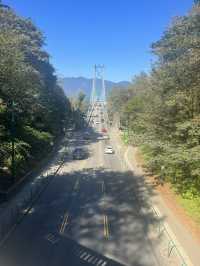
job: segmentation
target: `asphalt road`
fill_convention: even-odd
[[[117,154],[109,155],[104,154],[105,145],[109,144],[109,141],[101,140],[97,140],[98,132],[91,132],[91,139],[87,141],[82,139],[83,131],[75,134],[70,144],[72,147],[79,146],[87,146],[90,152],[89,157],[84,160],[73,160],[69,157],[58,174],[29,213],[10,236],[1,248],[0,253],[0,266],[48,266],[103,265],[131,265],[135,266],[166,265],[157,254],[157,250],[159,245],[159,239],[151,238],[151,227],[157,222],[149,210],[148,200],[143,196],[142,189],[142,184],[130,172],[125,169],[122,161],[118,158]]]

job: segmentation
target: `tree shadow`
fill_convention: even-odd
[[[152,211],[149,198],[154,194],[153,189],[145,187],[143,176],[134,176],[131,171],[124,172],[108,170],[103,168],[94,169],[90,168],[68,174],[58,174],[52,183],[35,205],[32,211],[16,229],[14,235],[10,237],[5,247],[0,253],[0,264],[2,254],[5,261],[12,260],[9,266],[26,266],[39,265],[58,266],[67,265],[71,266],[80,265],[130,265],[143,266],[158,265],[158,260],[156,250],[161,240],[158,236],[158,233],[154,234],[152,229],[157,228],[162,219],[155,216]],[[54,243],[48,240],[46,236],[51,233],[55,235],[58,240]],[[64,219],[68,214],[68,220]],[[12,253],[12,259],[8,256]],[[26,253],[23,252],[26,246]]]
[[[72,226],[68,228],[65,233],[74,239],[78,242],[103,254],[108,254],[112,257],[117,258],[128,265],[153,265],[154,255],[153,249],[159,244],[159,239],[151,234],[150,238],[150,232],[152,228],[158,226],[161,220],[153,214],[150,204],[150,198],[154,191],[149,187],[144,186],[144,180],[142,176],[134,177],[131,171],[123,172],[108,171],[105,169],[99,169],[95,171],[91,169],[81,173],[80,191],[76,200],[72,205],[71,214],[71,222]],[[107,224],[105,229],[104,219],[107,219]],[[80,173],[75,173],[76,177]],[[105,233],[106,230],[110,231]]]
[[[147,187],[144,183],[144,178],[141,176],[133,176],[132,172],[128,171],[127,172],[111,171],[102,168],[100,169],[86,169],[82,171],[78,171],[66,176],[60,175],[61,180],[67,178],[72,180],[75,175],[79,183],[79,187],[75,192],[72,184],[69,197],[67,211],[70,215],[69,224],[64,230],[63,235],[75,241],[81,245],[90,249],[98,253],[115,259],[123,264],[130,265],[155,265],[156,258],[155,251],[160,241],[157,234],[151,233],[158,228],[163,219],[155,216],[150,205],[150,199],[154,193],[152,187]],[[60,193],[59,198],[65,198],[64,194]]]
[[[54,261],[56,266],[58,262],[58,258],[59,256],[59,261],[67,261],[66,265],[75,266],[89,266],[93,265],[100,266],[124,266],[124,265],[112,259],[106,257],[97,252],[82,245],[81,245],[72,239],[68,237],[62,236],[58,236],[54,235],[54,236],[57,240],[58,241],[54,247],[54,254],[56,249],[57,250],[59,251],[57,253],[58,257],[50,259],[53,263]],[[67,249],[67,256],[65,256],[66,252]],[[54,265],[54,262],[53,264],[50,265]],[[61,265],[63,264],[58,264]]]

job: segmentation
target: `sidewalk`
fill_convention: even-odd
[[[128,146],[123,143],[121,139],[120,132],[115,129],[111,129],[111,135],[112,135],[111,139],[115,140],[116,145],[119,153],[124,159],[128,168],[132,170],[135,175],[141,176],[145,176],[145,180],[146,186],[154,189],[155,195],[150,198],[153,205],[157,209],[159,214],[165,220],[165,224],[168,229],[175,240],[176,244],[186,260],[188,265],[190,265],[190,261],[194,266],[200,266],[200,245],[197,240],[183,223],[179,216],[175,212],[177,208],[171,209],[167,201],[166,197],[153,187],[151,180],[146,175],[137,159],[137,148],[132,146]],[[178,203],[174,203],[174,205]]]

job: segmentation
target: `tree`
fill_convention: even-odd
[[[61,134],[71,118],[71,105],[61,88],[57,84],[57,79],[54,73],[54,69],[49,60],[49,56],[44,49],[44,37],[31,21],[17,16],[12,9],[3,7],[1,4],[0,9],[0,109],[0,176],[10,175],[11,165],[11,137],[12,139],[11,130],[14,124],[15,130],[14,138],[15,144],[15,149],[16,173],[19,177],[46,155],[45,154],[52,149],[52,145]],[[15,119],[11,125],[11,117]],[[7,169],[5,174],[4,169]]]
[[[194,2],[197,6],[198,5],[200,4],[200,0],[194,0]]]
[[[176,18],[168,29],[164,33],[161,39],[152,44],[152,51],[157,56],[157,60],[153,67],[149,76],[142,74],[134,79],[129,89],[131,92],[127,100],[123,98],[117,90],[112,92],[109,105],[111,112],[119,110],[125,127],[132,133],[128,135],[130,141],[136,145],[141,146],[147,160],[149,169],[159,175],[161,170],[161,166],[165,166],[165,178],[175,184],[178,190],[182,193],[189,192],[190,196],[199,194],[200,188],[200,90],[200,37],[199,33],[200,25],[200,17],[199,0],[196,3],[188,15]]]
[[[80,128],[84,126],[85,122],[84,120],[88,109],[89,104],[85,94],[84,92],[80,91],[77,96],[71,99],[72,104],[73,108],[73,114],[76,128]]]

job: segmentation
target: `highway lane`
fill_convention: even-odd
[[[152,242],[148,237],[150,228],[148,222],[150,220],[154,221],[150,213],[146,212],[142,213],[141,210],[148,207],[148,202],[144,202],[140,190],[131,173],[123,169],[123,165],[117,155],[104,155],[105,141],[97,141],[97,134],[93,132],[93,138],[88,142],[82,140],[82,133],[76,135],[72,146],[80,146],[85,145],[89,148],[91,153],[88,159],[81,161],[67,161],[57,177],[54,180],[28,215],[6,242],[4,246],[0,251],[0,266],[42,266],[46,265],[50,266],[75,265],[118,265],[117,261],[123,265],[142,265],[146,266],[155,265],[160,265],[155,251],[157,247],[157,242]],[[114,259],[112,261],[106,258]]]
[[[48,188],[26,218],[23,221],[0,250],[0,265],[4,266],[15,265],[51,265],[48,247],[46,239],[47,239],[49,234],[58,234],[62,220],[66,212],[70,207],[72,202],[74,202],[75,195],[74,188],[77,181],[81,177],[81,173],[79,170],[83,169],[83,165],[87,164],[87,160],[79,162],[74,161],[70,162],[66,162],[60,173]],[[73,144],[74,146],[81,145],[83,142],[80,137],[77,135]]]
[[[116,154],[112,155],[104,155],[103,153],[104,147],[109,143],[101,142],[99,149],[99,157],[103,156],[104,166],[102,169],[97,169],[95,175],[95,185],[93,185],[93,194],[91,194],[87,205],[87,209],[84,213],[83,217],[79,220],[80,223],[88,225],[87,221],[90,219],[90,228],[83,226],[82,230],[76,230],[77,234],[74,232],[73,237],[81,244],[91,248],[95,248],[95,250],[126,265],[165,265],[160,263],[154,250],[157,248],[155,241],[154,243],[148,238],[149,232],[148,220],[153,219],[150,212],[143,213],[145,214],[140,213],[140,208],[149,208],[148,203],[141,200],[142,196],[137,185],[133,180],[132,173],[123,170],[123,165]],[[102,228],[100,232],[99,228]]]

